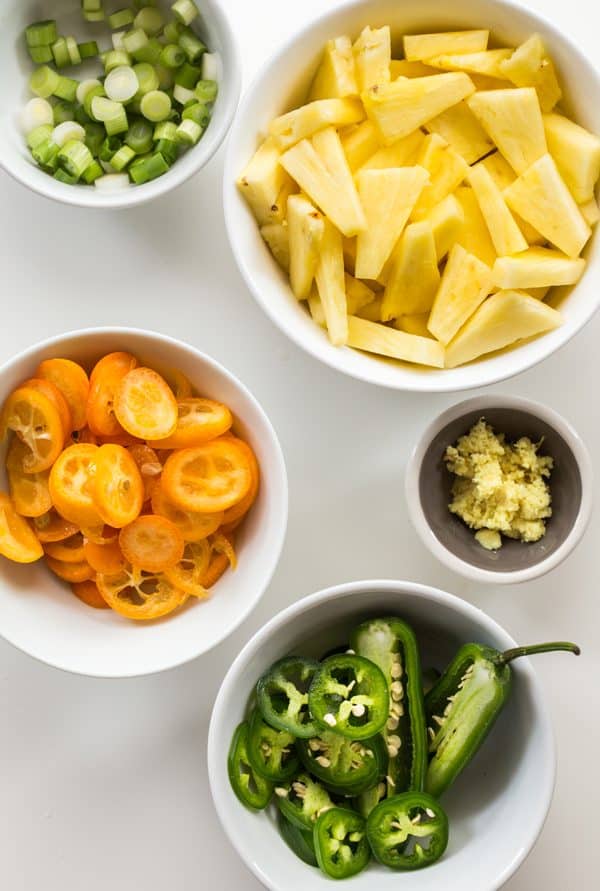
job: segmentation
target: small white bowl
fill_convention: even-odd
[[[322,656],[325,651],[348,642],[349,631],[365,617],[396,614],[410,622],[418,635],[424,665],[443,669],[462,642],[481,642],[503,650],[515,645],[511,637],[481,610],[448,593],[411,582],[391,581],[363,581],[336,586],[302,599],[275,616],[247,644],[228,671],[218,694],[211,719],[208,742],[208,770],[213,798],[221,823],[238,853],[260,882],[272,891],[324,891],[331,888],[331,879],[297,859],[280,837],[271,813],[251,813],[240,804],[228,783],[227,754],[236,725],[244,719],[257,679],[271,664],[288,653]],[[411,873],[393,872],[373,862],[351,882],[356,891],[438,891],[443,888],[465,891],[496,891],[510,878],[530,852],[542,828],[551,803],[555,772],[555,755],[553,733],[539,683],[528,660],[515,662],[515,679],[509,702],[481,751],[442,800],[450,821],[450,842],[446,854],[434,867]]]
[[[20,124],[21,110],[31,95],[28,89],[28,80],[35,67],[26,50],[23,32],[26,26],[41,18],[56,18],[61,33],[75,35],[79,41],[97,39],[101,50],[110,47],[110,30],[105,22],[95,25],[84,22],[78,0],[22,0],[15,2],[3,1],[0,10],[0,166],[17,180],[39,194],[63,203],[82,207],[115,209],[136,206],[166,193],[180,185],[204,167],[222,143],[229,129],[238,104],[241,86],[241,67],[237,45],[227,17],[218,0],[199,0],[201,25],[194,25],[212,52],[217,55],[219,67],[219,94],[215,103],[211,122],[199,143],[183,155],[166,174],[151,182],[113,192],[104,192],[92,187],[67,185],[56,180],[37,167],[30,156]],[[61,73],[76,77],[96,77],[103,67],[97,59],[75,69],[66,68]],[[169,6],[161,3],[165,12]]]
[[[474,581],[495,584],[517,584],[542,576],[563,562],[580,541],[589,522],[592,507],[593,473],[591,458],[586,446],[571,425],[553,409],[531,400],[504,395],[490,395],[467,400],[450,408],[432,421],[420,438],[407,464],[405,486],[409,515],[420,538],[433,554],[450,569]],[[446,447],[453,444],[483,416],[499,434],[505,432],[510,440],[527,435],[534,443],[543,439],[542,453],[553,456],[554,466],[549,482],[552,497],[553,515],[547,522],[545,535],[540,541],[527,544],[506,539],[498,551],[487,551],[475,540],[474,532],[448,510],[453,477],[445,468],[443,457]]]
[[[260,600],[275,570],[284,541],[287,520],[288,498],[286,469],[277,436],[261,406],[240,381],[215,361],[186,343],[152,332],[126,328],[102,328],[71,332],[39,343],[0,367],[0,405],[20,382],[31,376],[41,360],[52,357],[67,357],[90,367],[101,355],[118,350],[128,351],[158,370],[179,369],[188,377],[196,390],[228,404],[234,416],[234,428],[252,445],[261,468],[260,492],[235,541],[240,563],[235,572],[227,571],[214,588],[208,601],[191,603],[166,618],[149,623],[129,621],[110,610],[94,610],[79,601],[41,562],[25,566],[11,563],[0,556],[0,635],[19,649],[47,664],[78,674],[115,678],[151,674],[180,665],[210,650],[238,627]],[[6,489],[4,466],[5,444],[0,450],[0,488]]]
[[[252,294],[269,317],[292,341],[322,362],[350,376],[385,387],[411,391],[448,392],[483,386],[515,375],[547,358],[582,328],[600,306],[600,240],[596,232],[584,253],[590,265],[581,281],[559,304],[565,318],[561,327],[545,335],[455,369],[433,370],[396,362],[346,348],[333,347],[324,332],[292,294],[287,278],[273,259],[261,237],[255,220],[235,184],[273,118],[303,103],[327,41],[342,34],[357,35],[366,26],[391,25],[393,42],[398,51],[402,34],[465,28],[489,28],[500,45],[516,46],[535,32],[540,33],[558,68],[565,93],[567,109],[579,123],[600,134],[600,73],[567,36],[547,20],[511,0],[459,0],[442,6],[438,0],[422,0],[412,4],[389,0],[354,0],[313,21],[287,41],[266,64],[246,93],[230,135],[224,174],[224,207],[229,238],[238,266]]]

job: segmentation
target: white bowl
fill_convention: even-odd
[[[408,461],[405,479],[406,500],[410,518],[420,538],[435,557],[452,570],[474,581],[495,584],[518,584],[543,576],[564,561],[581,540],[588,525],[592,510],[593,470],[591,458],[587,448],[573,427],[553,409],[532,400],[499,394],[472,398],[450,408],[434,419],[423,432]],[[498,433],[505,432],[510,440],[526,435],[534,442],[544,441],[543,453],[554,457],[554,467],[549,483],[552,497],[553,515],[547,522],[546,535],[537,542],[528,544],[507,540],[498,551],[487,551],[475,541],[474,532],[448,510],[452,477],[444,467],[443,456],[445,449],[468,431],[481,417],[485,417]]]
[[[80,674],[103,677],[126,677],[155,673],[189,661],[214,647],[241,624],[258,602],[272,578],[283,544],[287,519],[287,479],[283,455],[276,435],[262,408],[242,383],[214,360],[189,345],[157,333],[127,328],[105,328],[67,333],[38,344],[0,367],[0,405],[20,382],[30,377],[41,360],[52,357],[68,357],[89,366],[104,354],[117,350],[129,351],[158,370],[180,369],[190,380],[197,391],[227,403],[235,417],[234,427],[253,447],[262,471],[260,492],[235,541],[240,563],[235,572],[227,571],[214,588],[210,600],[189,604],[169,617],[149,623],[129,621],[109,610],[97,611],[84,605],[40,563],[27,566],[14,564],[0,557],[0,635],[23,651],[52,666]],[[5,488],[3,447],[0,451],[0,488]]]
[[[398,614],[412,624],[419,639],[424,666],[444,667],[462,642],[480,642],[504,650],[515,645],[511,637],[487,615],[470,604],[440,590],[410,582],[390,581],[363,581],[332,587],[297,602],[274,617],[245,646],[225,677],[214,706],[208,737],[208,770],[214,802],[222,824],[236,850],[261,883],[273,891],[322,891],[331,887],[331,879],[297,859],[280,837],[272,814],[250,812],[241,805],[229,785],[226,756],[235,727],[244,718],[257,678],[276,660],[291,652],[319,656],[329,649],[347,642],[350,629],[367,616]],[[480,753],[443,799],[450,819],[450,842],[446,854],[434,867],[413,873],[393,872],[373,863],[351,882],[358,891],[409,889],[413,891],[438,891],[443,888],[465,891],[494,891],[504,884],[528,855],[542,828],[552,798],[555,770],[553,733],[540,686],[527,659],[515,663],[515,680],[509,703]]]
[[[204,167],[220,146],[228,131],[238,104],[241,85],[241,69],[236,42],[227,18],[218,0],[199,0],[201,23],[192,25],[201,35],[212,52],[218,56],[219,70],[219,94],[215,103],[212,119],[201,141],[181,157],[166,174],[151,182],[110,193],[86,186],[73,186],[62,183],[40,170],[31,159],[20,124],[20,115],[24,105],[31,95],[28,89],[28,81],[34,66],[26,50],[23,32],[26,26],[41,18],[55,18],[61,33],[75,35],[79,41],[97,39],[101,50],[111,47],[110,32],[106,22],[96,25],[84,22],[78,0],[21,0],[14,2],[3,0],[0,10],[0,165],[17,180],[43,196],[71,205],[114,209],[135,206],[164,194],[181,184]],[[84,66],[64,69],[62,73],[79,79],[96,76],[103,71],[99,60],[92,60]],[[169,4],[159,3],[166,12]]]
[[[540,32],[558,67],[569,110],[579,123],[600,134],[600,74],[568,37],[541,16],[507,0],[460,0],[442,7],[439,0],[420,0],[412,5],[394,0],[354,0],[311,23],[276,51],[246,93],[230,135],[224,174],[224,204],[227,228],[234,255],[251,292],[273,322],[299,346],[324,363],[356,378],[386,387],[414,391],[454,391],[478,387],[510,377],[548,357],[583,327],[600,305],[598,281],[600,242],[597,233],[585,252],[590,265],[584,277],[560,307],[564,314],[564,323],[559,329],[522,345],[456,369],[430,370],[395,362],[345,348],[332,347],[325,334],[293,296],[285,276],[270,255],[250,211],[234,182],[250,159],[271,119],[303,102],[327,40],[343,34],[357,35],[367,23],[373,27],[389,24],[397,48],[402,33],[481,27],[490,28],[496,41],[515,46],[535,32]]]

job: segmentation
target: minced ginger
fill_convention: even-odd
[[[543,537],[546,530],[545,519],[552,515],[550,487],[547,482],[553,468],[553,458],[537,454],[542,442],[535,444],[526,436],[513,443],[507,443],[504,434],[496,434],[490,425],[482,418],[471,429],[467,435],[460,437],[456,444],[447,448],[444,457],[448,470],[457,476],[452,488],[452,500],[448,509],[460,518],[472,529],[476,530],[476,540],[487,550],[495,550],[502,546],[501,535],[526,542],[535,542]]]

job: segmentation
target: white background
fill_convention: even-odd
[[[510,589],[477,586],[447,572],[426,553],[409,524],[404,506],[403,475],[408,452],[427,420],[459,397],[414,395],[382,391],[345,378],[308,358],[282,336],[258,310],[234,267],[223,224],[220,195],[223,151],[190,183],[164,199],[132,211],[107,213],[65,208],[35,196],[0,173],[0,234],[1,286],[0,361],[48,335],[79,327],[118,324],[146,327],[186,339],[224,363],[252,389],[269,414],[281,438],[290,477],[290,518],[286,548],[269,592],[242,629],[210,655],[159,677],[112,682],[74,677],[47,668],[0,641],[0,884],[9,891],[99,891],[129,889],[188,891],[209,887],[252,890],[261,888],[230,848],[213,811],[206,774],[205,747],[211,706],[226,669],[249,636],[275,612],[304,595],[332,583],[367,577],[405,578],[435,584],[468,599],[490,613],[523,643],[563,637],[581,643],[583,658],[540,656],[537,666],[555,723],[559,755],[558,781],[552,811],[537,847],[507,887],[511,891],[596,888],[600,867],[597,803],[600,747],[598,610],[598,513],[578,550],[548,578]],[[569,346],[537,368],[495,389],[546,401],[572,421],[597,457],[600,432],[597,387],[599,316]],[[240,41],[247,80],[276,45],[326,5],[318,0],[225,0]],[[598,57],[597,30],[586,0],[537,0],[528,4],[550,16],[593,57]]]

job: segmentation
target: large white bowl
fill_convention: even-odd
[[[411,582],[389,581],[362,581],[330,588],[301,600],[278,614],[249,641],[228,671],[215,702],[208,737],[208,773],[215,805],[223,826],[240,857],[270,891],[326,891],[332,881],[296,858],[280,837],[271,814],[246,811],[230,788],[227,772],[227,753],[235,727],[245,717],[256,680],[273,662],[291,652],[319,656],[331,648],[348,642],[349,631],[364,617],[397,614],[412,624],[419,639],[424,666],[444,667],[462,642],[480,642],[502,650],[515,646],[513,638],[482,611],[448,593]],[[372,863],[351,884],[358,891],[405,891],[436,891],[459,888],[463,891],[493,891],[500,888],[518,868],[536,842],[551,803],[555,771],[555,755],[552,729],[539,683],[527,659],[514,663],[515,677],[510,700],[482,750],[443,799],[450,819],[450,843],[445,856],[434,866],[416,873],[398,873]]]
[[[0,405],[19,383],[31,376],[42,359],[67,356],[89,367],[101,356],[116,349],[128,351],[158,370],[181,369],[198,392],[227,403],[235,417],[234,428],[249,442],[257,455],[262,474],[259,496],[240,529],[236,540],[239,562],[236,572],[227,571],[213,589],[209,601],[190,603],[172,615],[150,623],[130,621],[109,610],[99,611],[85,606],[42,563],[20,566],[0,557],[0,635],[20,649],[49,665],[80,674],[103,677],[125,677],[155,673],[182,664],[211,649],[239,626],[257,604],[268,585],[279,558],[285,535],[287,519],[287,478],[283,456],[276,435],[262,408],[243,384],[217,362],[189,345],[153,332],[123,328],[106,328],[68,333],[36,345],[0,367]],[[5,446],[0,449],[0,488],[6,489],[4,470]]]
[[[582,328],[600,305],[599,267],[600,243],[597,233],[585,252],[590,265],[582,280],[561,304],[565,322],[559,329],[525,344],[456,369],[427,370],[330,345],[326,335],[293,296],[286,279],[262,241],[255,221],[234,182],[252,155],[272,118],[304,102],[326,41],[341,34],[357,35],[364,26],[390,25],[397,50],[403,33],[484,27],[491,29],[495,41],[515,46],[536,31],[541,34],[556,63],[565,92],[567,108],[581,124],[600,134],[600,76],[594,66],[564,34],[537,14],[507,0],[458,0],[444,5],[438,0],[402,3],[397,0],[355,0],[314,21],[283,45],[265,66],[245,95],[230,136],[224,175],[224,204],[228,234],[239,267],[254,297],[276,325],[298,345],[319,360],[353,377],[386,387],[416,391],[455,391],[490,384],[521,372],[552,354]]]
[[[219,91],[210,124],[198,145],[186,152],[165,175],[151,182],[109,193],[90,187],[65,185],[39,169],[31,159],[20,125],[20,113],[26,101],[31,97],[27,85],[34,66],[26,50],[23,32],[26,26],[41,18],[55,18],[61,33],[75,35],[78,40],[97,39],[101,50],[111,47],[110,30],[106,22],[93,25],[83,21],[79,0],[3,0],[0,4],[0,166],[17,180],[43,196],[68,204],[86,207],[113,208],[132,207],[162,195],[181,184],[204,167],[220,146],[228,131],[238,104],[241,85],[241,69],[236,41],[221,4],[216,0],[200,0],[201,25],[194,24],[211,51],[217,55],[219,67]],[[78,78],[97,77],[103,68],[97,59],[75,69],[66,68],[62,73]],[[158,5],[167,13],[170,5],[162,2]]]

